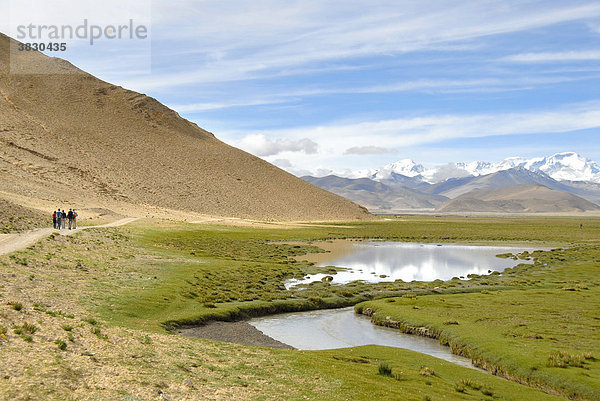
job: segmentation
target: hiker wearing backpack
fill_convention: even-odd
[[[76,229],[77,217],[78,215],[74,209],[73,210],[73,229]]]
[[[62,213],[60,209],[57,209],[56,216],[56,226],[55,228],[60,230],[62,225]]]
[[[67,214],[65,212],[63,208],[62,213],[62,228],[65,229],[66,227]]]
[[[73,218],[74,218],[72,209],[69,209],[69,212],[67,213],[68,225],[68,229],[71,230],[72,228],[73,222]]]

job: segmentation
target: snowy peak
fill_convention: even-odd
[[[543,173],[558,181],[588,181],[600,183],[600,166],[594,162],[575,153],[571,152],[564,152],[555,154],[551,156],[528,159],[517,157],[508,158],[500,162],[494,163],[479,161],[467,163],[456,163],[454,164],[458,170],[462,170],[473,176],[479,176],[491,174],[497,172],[520,167],[533,172]]]
[[[540,159],[533,159],[527,162],[524,167],[532,171],[539,171],[543,172],[557,180],[584,181],[591,181],[600,183],[600,166],[594,162],[575,153],[571,152],[559,153],[552,156]]]
[[[372,172],[371,177],[372,179],[379,180],[392,179],[394,175],[401,175],[407,177],[415,177],[420,175],[426,170],[421,164],[416,164],[413,160],[409,159],[404,159],[399,161],[389,164],[383,167]]]
[[[410,159],[404,159],[387,165],[379,169],[359,172],[361,176],[377,180],[391,180],[396,181],[399,175],[412,178],[431,183],[438,183],[451,178],[458,178],[468,176],[481,176],[515,168],[523,168],[532,172],[545,174],[558,181],[586,181],[600,183],[600,167],[597,163],[579,155],[573,152],[556,153],[552,156],[527,159],[520,157],[511,157],[495,163],[483,161],[463,162],[453,163],[428,169]]]
[[[477,161],[466,163],[457,163],[455,164],[458,169],[462,169],[471,175],[476,176],[488,175],[497,172],[524,166],[528,159],[517,157],[511,157],[500,162],[494,163],[481,161]]]
[[[471,173],[473,175],[482,175],[517,167],[521,167],[534,172],[543,173],[558,181],[590,181],[600,183],[600,168],[596,163],[573,152],[566,152],[564,153],[558,153],[548,157],[525,159],[517,157],[506,159],[502,162],[490,164],[489,168],[479,170]]]

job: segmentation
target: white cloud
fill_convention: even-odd
[[[340,144],[358,148],[372,147],[375,142],[378,147],[397,149],[400,154],[417,146],[441,144],[445,141],[456,139],[533,134],[543,135],[553,133],[569,133],[580,130],[600,128],[600,101],[561,106],[549,111],[531,111],[519,113],[426,115],[405,118],[349,123],[332,123],[327,125],[309,126],[275,130],[264,130],[259,133],[250,133],[241,141],[229,140],[230,143],[270,160],[269,156],[285,151],[305,152],[303,154],[293,153],[286,157],[298,170],[302,169],[314,171],[318,168],[338,168],[347,166],[350,159],[357,155],[348,155]],[[239,135],[238,131],[221,132],[227,138],[233,138]],[[368,165],[369,160],[359,163],[352,163],[357,168],[373,167]],[[291,138],[274,140],[268,138]],[[381,158],[381,154],[372,156]],[[309,145],[307,150],[305,144]]]
[[[362,122],[358,123],[298,128],[287,132],[293,136],[299,133],[315,140],[320,139],[319,143],[337,143],[345,137],[345,143],[351,142],[359,146],[368,146],[375,141],[388,147],[410,146],[458,138],[471,138],[502,135],[559,133],[600,127],[600,102],[592,102],[549,111],[495,114],[453,115],[440,115]],[[352,139],[358,140],[357,144]]]
[[[596,23],[598,22],[594,23],[588,23],[587,25],[588,27],[593,33],[600,34],[600,23]]]
[[[299,140],[281,139],[270,139],[262,134],[249,134],[239,141],[236,141],[236,145],[242,149],[247,151],[257,156],[271,156],[286,152],[301,152],[307,154],[313,154],[317,153],[318,144],[307,138],[297,139]]]
[[[400,54],[414,51],[452,49],[456,52],[455,46],[473,46],[472,41],[488,36],[522,31],[565,22],[592,18],[600,15],[600,4],[592,2],[575,5],[558,1],[532,2],[517,2],[495,1],[458,3],[445,1],[414,2],[380,1],[365,6],[363,1],[355,0],[318,2],[265,0],[258,2],[236,2],[204,1],[191,5],[185,2],[155,1],[154,8],[156,38],[161,38],[162,46],[156,45],[162,59],[172,59],[184,50],[186,54],[182,61],[190,60],[187,66],[175,72],[170,67],[158,78],[127,81],[127,85],[135,88],[152,89],[173,86],[270,77],[309,68],[315,68],[315,63],[328,63],[355,58]],[[177,29],[162,28],[176,25]],[[188,50],[197,49],[195,53]]]
[[[600,60],[600,50],[589,50],[583,51],[552,52],[524,53],[507,56],[499,59],[501,61],[509,62],[528,63],[561,62],[580,61],[595,61]]]
[[[339,94],[369,94],[410,92],[451,94],[452,93],[486,93],[531,90],[543,85],[550,85],[559,83],[580,81],[598,78],[597,70],[586,71],[574,76],[554,75],[535,77],[516,77],[512,76],[503,78],[459,79],[452,80],[446,79],[423,79],[412,81],[392,82],[385,85],[363,86],[336,88],[323,88],[294,90],[283,92],[277,92],[256,98],[244,99],[235,98],[217,102],[206,102],[186,104],[171,104],[170,107],[180,113],[193,113],[237,107],[247,107],[280,104],[294,102],[307,97],[325,96]],[[597,74],[590,74],[585,72],[593,72]]]
[[[293,164],[287,159],[276,159],[272,161],[272,165],[273,164],[281,168],[293,168]]]
[[[284,99],[276,96],[271,99],[243,100],[235,100],[228,102],[212,102],[200,103],[173,105],[168,106],[180,113],[190,113],[221,109],[235,107],[240,107],[257,106],[281,103],[285,101]]]
[[[465,177],[470,175],[466,170],[458,168],[453,164],[447,164],[441,166],[437,168],[436,172],[432,175],[431,179],[436,182],[441,182],[453,177],[456,178]]]
[[[395,150],[376,146],[362,146],[358,147],[352,147],[347,149],[344,153],[346,155],[363,155],[384,154],[395,153]]]

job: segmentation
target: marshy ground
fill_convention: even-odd
[[[491,400],[598,399],[600,363],[599,306],[597,301],[600,290],[600,219],[581,220],[568,218],[455,218],[411,217],[388,221],[263,228],[138,221],[122,227],[90,229],[68,237],[52,235],[23,251],[0,256],[0,393],[8,399],[57,399],[190,400],[213,399],[320,399]],[[405,350],[371,346],[329,351],[279,350],[178,336],[166,330],[216,320],[236,320],[269,313],[354,305],[359,309],[370,307],[379,319],[401,322],[404,328],[424,326],[458,351],[474,358],[483,366],[515,381],[510,381]],[[520,257],[536,259],[534,264],[523,264],[499,274],[432,282],[351,283],[342,287],[321,282],[286,290],[284,280],[323,270],[294,257],[318,249],[319,242],[342,238],[532,246],[554,249]]]

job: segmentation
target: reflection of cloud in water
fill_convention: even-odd
[[[302,350],[322,350],[374,344],[409,349],[443,359],[465,367],[473,367],[469,359],[452,354],[450,347],[442,346],[437,340],[413,335],[404,334],[395,329],[373,325],[368,317],[354,314],[353,307],[339,310],[324,310],[273,315],[253,319],[248,322],[268,336]]]
[[[495,257],[498,253],[518,253],[531,249],[508,247],[471,246],[404,243],[384,242],[371,242],[367,243],[354,244],[355,251],[321,265],[343,267],[348,269],[334,274],[332,283],[342,284],[357,280],[372,282],[402,280],[408,282],[415,280],[420,281],[448,280],[454,277],[466,277],[470,274],[485,275],[490,270],[500,272],[519,263],[528,263],[523,261],[515,261],[511,259]],[[320,280],[328,274],[318,274],[309,276],[304,280],[292,280],[287,283],[287,288],[297,285]],[[388,276],[383,279],[380,275]]]

